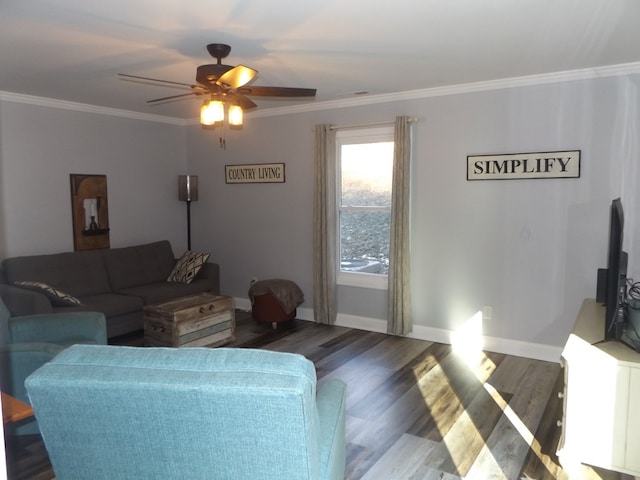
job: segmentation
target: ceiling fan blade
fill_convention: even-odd
[[[225,95],[230,99],[232,103],[239,105],[244,111],[258,107],[254,102],[245,96],[241,94],[234,92],[229,92]]]
[[[246,85],[255,79],[258,73],[257,71],[249,67],[243,65],[239,65],[224,73],[217,79],[216,84],[232,89],[236,89]]]
[[[200,88],[200,86],[192,84],[188,84],[179,82],[170,81],[158,79],[145,77],[126,74],[119,73],[118,75],[121,77],[125,77],[127,78],[141,80],[150,81],[175,85],[183,86],[191,88]]]
[[[193,96],[197,96],[205,94],[207,92],[200,92],[194,91],[194,92],[178,95],[176,95],[149,100],[145,103],[157,103],[169,100],[176,99],[184,97]]]
[[[316,95],[316,89],[303,88],[281,87],[257,86],[245,86],[237,89],[238,92],[247,95],[264,96],[287,97],[312,97]]]

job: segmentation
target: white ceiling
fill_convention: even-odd
[[[194,84],[196,66],[215,62],[205,50],[208,43],[229,43],[233,50],[224,63],[231,65],[244,64],[260,71],[255,85],[318,88],[316,100],[268,100],[252,97],[261,109],[281,106],[353,98],[360,92],[374,95],[640,62],[640,0],[323,0],[231,0],[223,1],[201,0],[0,0],[0,92],[9,92],[186,119],[197,117],[200,100],[189,98],[149,107],[144,101],[183,92],[168,87],[124,81],[116,74],[123,73]]]

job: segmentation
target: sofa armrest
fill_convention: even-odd
[[[346,406],[346,384],[339,379],[332,379],[319,386],[317,394],[317,404],[319,419],[320,438],[319,443],[320,453],[319,457],[320,479],[343,479],[346,466],[345,410]]]
[[[196,278],[203,278],[208,280],[210,285],[209,289],[212,293],[216,294],[220,294],[220,271],[219,264],[211,262],[206,262],[196,276]]]
[[[43,314],[13,317],[9,319],[9,327],[11,342],[16,343],[39,342],[57,343],[65,345],[72,343],[92,343],[106,345],[107,341],[106,322],[104,314],[97,312],[70,312],[66,313],[59,313]]]
[[[0,284],[0,296],[13,317],[17,316],[46,313],[52,313],[52,305],[49,299],[42,293],[21,288],[6,284]]]

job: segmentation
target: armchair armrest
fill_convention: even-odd
[[[24,379],[45,363],[49,361],[64,348],[57,345],[46,343],[20,343],[0,346],[0,389],[5,392],[24,402],[28,402],[26,391],[24,385]]]
[[[44,364],[52,360],[64,347],[48,343],[21,343],[0,346],[0,386],[2,391],[28,404],[31,403],[28,397],[25,386],[25,379]],[[14,424],[5,424],[5,431],[12,435],[27,435],[40,434],[35,418],[31,417]]]
[[[15,317],[9,318],[9,330],[12,343],[45,342],[67,345],[74,342],[83,343],[107,344],[106,320],[103,313],[97,312],[70,312],[68,313],[59,313],[43,314]]]
[[[316,402],[319,416],[320,440],[319,444],[320,452],[320,479],[343,479],[346,465],[345,413],[346,395],[346,384],[339,379],[332,379],[321,385],[318,389]]]
[[[8,309],[13,316],[18,316],[52,312],[52,305],[50,301],[44,294],[22,288],[17,287],[7,284],[0,284],[0,296]]]

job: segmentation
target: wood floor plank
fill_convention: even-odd
[[[441,374],[437,375],[435,381],[432,377],[425,384],[425,388],[438,390],[434,400],[429,400],[429,406],[431,413],[430,417],[423,417],[408,431],[415,435],[436,439],[440,438],[446,434],[468,407],[470,403],[480,395],[486,394],[482,385],[495,369],[495,363],[486,356],[476,365],[468,365],[464,360],[449,349],[448,354],[441,357],[439,364]],[[479,424],[483,419],[478,419]]]
[[[443,443],[446,445],[448,454],[447,460],[440,469],[446,472],[466,476],[502,415],[502,409],[484,389],[479,391],[477,397],[468,406],[451,427],[443,439]]]
[[[482,449],[476,460],[467,474],[466,479],[471,480],[515,480],[519,479],[513,471],[515,469],[509,464],[517,464],[519,459],[515,456],[510,459],[508,458],[497,457],[493,455],[490,445],[485,444]],[[532,479],[535,480],[543,480],[541,479]]]
[[[373,347],[384,340],[387,335],[371,332],[367,332],[360,330],[353,330],[332,340],[321,345],[324,349],[320,352],[307,356],[316,366],[316,370],[319,378],[332,371],[338,368],[363,352]]]
[[[532,360],[521,357],[510,356],[506,356],[502,362],[497,367],[491,376],[489,381],[495,389],[502,392],[515,393],[523,378],[525,378],[526,372]]]
[[[437,479],[441,478],[441,471],[436,468],[432,468],[425,465],[425,459],[430,451],[438,449],[440,443],[407,434],[403,434],[387,451],[366,473],[361,480],[371,480],[405,478],[410,478],[415,477],[416,473],[420,471],[420,478],[425,480],[429,478]]]
[[[560,439],[560,430],[557,426],[557,421],[562,419],[562,399],[555,393],[563,391],[564,377],[564,373],[559,371],[557,377],[545,409],[545,413],[535,433],[535,438],[533,443],[530,448],[520,473],[520,477],[529,477],[534,479],[543,478],[553,478],[565,480],[567,475],[563,474],[561,465],[556,454],[557,445]]]
[[[531,432],[535,432],[545,411],[549,396],[556,382],[557,377],[560,372],[560,365],[541,361],[532,361],[520,383],[509,404],[511,408],[520,420]]]
[[[499,404],[501,400],[495,395],[500,395],[505,406],[504,414],[487,440],[481,453],[469,473],[476,475],[480,472],[493,476],[488,478],[516,478],[520,471],[514,466],[524,463],[534,439],[532,432],[536,431],[559,372],[559,366],[551,363],[530,360],[525,362],[517,360],[509,363],[514,363],[516,372],[521,372],[522,376],[518,379],[514,378],[506,382],[500,380],[496,383],[502,387],[513,391],[513,396],[509,401],[493,389],[494,397]],[[546,392],[541,396],[542,391]]]
[[[377,418],[408,391],[416,386],[418,381],[428,375],[433,376],[432,370],[434,366],[438,365],[438,356],[446,356],[439,353],[443,350],[440,344],[435,344],[429,346],[426,350],[420,351],[406,366],[402,368],[385,382],[375,387],[370,393],[368,397],[348,407],[351,412],[355,415],[363,415],[369,418]]]
[[[428,348],[428,344],[413,339],[391,336],[387,336],[384,340],[365,352],[357,356],[324,376],[323,380],[334,378],[340,379],[349,385],[347,392],[348,405],[356,405],[360,402],[371,402],[371,393],[375,390],[386,390],[385,382],[389,381],[415,357],[423,352]]]
[[[315,325],[310,322],[304,322],[311,325],[310,327],[303,329],[290,328],[285,336],[280,336],[272,341],[264,344],[261,348],[278,351],[308,355],[317,354],[322,351],[326,355],[326,350],[322,345],[341,336],[346,334],[349,330],[343,327],[335,326],[331,327]]]
[[[430,347],[433,343],[405,337],[384,335],[382,341],[378,344],[354,358],[353,360],[363,364],[364,367],[373,364],[381,367],[396,371],[403,367],[407,366],[418,354],[423,352]]]

